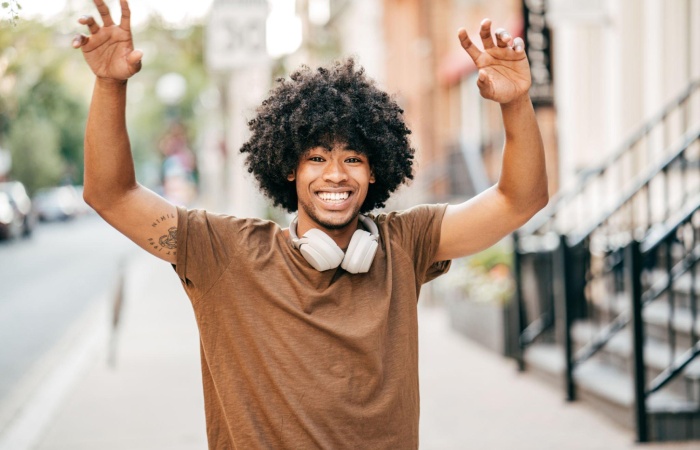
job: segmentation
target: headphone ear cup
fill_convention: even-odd
[[[342,251],[329,236],[317,229],[310,229],[303,236],[305,242],[299,246],[299,250],[307,261],[318,271],[323,271],[338,267],[343,259],[344,255]]]
[[[372,239],[366,252],[365,252],[363,261],[361,262],[357,273],[364,273],[368,272],[371,266],[376,253],[378,247],[378,243],[376,240]]]
[[[368,271],[374,258],[378,245],[376,239],[368,232],[361,230],[357,230],[353,235],[343,260],[342,259],[341,267],[350,273],[364,273]]]

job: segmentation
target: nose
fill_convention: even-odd
[[[336,183],[347,181],[348,175],[343,166],[342,162],[334,159],[329,161],[324,170],[323,177],[324,181]]]

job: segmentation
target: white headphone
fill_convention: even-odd
[[[340,266],[349,273],[365,273],[369,270],[378,247],[378,239],[379,233],[376,225],[371,219],[359,214],[360,221],[370,232],[358,229],[352,237],[346,253],[339,248],[333,239],[322,231],[314,228],[307,231],[302,238],[298,237],[296,232],[298,217],[294,218],[290,225],[289,230],[293,245],[298,249],[307,261],[318,271],[325,271]]]

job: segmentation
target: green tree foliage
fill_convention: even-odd
[[[30,192],[34,192],[42,187],[58,184],[63,175],[63,161],[59,153],[55,150],[60,146],[60,138],[58,130],[47,118],[35,118],[25,115],[14,122],[7,139],[13,162],[12,170],[13,178],[23,181]]]
[[[10,149],[13,159],[10,177],[22,181],[33,191],[38,188],[55,184],[60,180],[80,182],[82,178],[82,137],[86,115],[86,108],[79,82],[73,75],[72,50],[67,44],[68,40],[52,27],[32,21],[23,21],[15,27],[0,27],[0,147]]]
[[[62,181],[81,183],[83,173],[83,138],[90,96],[94,77],[85,63],[80,52],[70,47],[72,34],[85,31],[76,25],[73,29],[65,25],[75,19],[65,17],[51,25],[24,19],[14,27],[0,25],[0,147],[11,150],[13,161],[10,177],[24,182],[32,191]],[[143,70],[129,81],[127,118],[137,170],[142,166],[158,167],[160,162],[159,143],[174,122],[183,124],[194,147],[203,118],[197,113],[200,95],[210,84],[203,62],[203,26],[195,24],[186,28],[175,28],[157,18],[134,30],[136,46],[145,52]],[[161,76],[170,72],[180,73],[188,81],[185,95],[177,105],[165,105],[156,95],[156,85]],[[118,9],[112,13],[118,18]]]
[[[60,158],[53,162],[63,169],[63,175],[66,181],[80,182],[82,178],[84,122],[86,118],[86,108],[85,104],[69,93],[58,73],[48,68],[42,72],[38,81],[30,90],[23,92],[19,99],[18,118],[31,117],[50,125],[57,137],[57,141],[51,148]]]
[[[15,26],[19,18],[19,12],[22,8],[17,0],[9,0],[7,1],[1,1],[0,5],[12,24]]]

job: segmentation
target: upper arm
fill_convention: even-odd
[[[112,226],[148,252],[172,264],[176,264],[178,214],[176,207],[165,199],[140,184],[134,189],[128,191],[120,200],[109,205],[95,208],[99,215]]]
[[[441,236],[435,261],[447,260],[462,257],[479,252],[493,245],[528,221],[537,210],[524,210],[516,205],[498,190],[498,186],[493,186],[480,194],[461,204],[448,206],[441,225]]]

